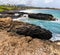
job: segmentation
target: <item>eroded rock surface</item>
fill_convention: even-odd
[[[0,18],[0,28],[4,28],[2,27],[6,28],[4,27],[10,27],[10,26],[12,23],[12,18],[8,17],[6,18]]]
[[[2,12],[0,16],[0,17],[5,18],[7,17],[16,18],[23,16],[25,14],[27,14],[29,18],[37,19],[42,20],[55,21],[56,19],[57,18],[53,18],[55,17],[51,14],[37,13],[38,14],[31,13],[19,12],[13,12],[9,11],[11,12]],[[19,15],[14,15],[17,14]]]
[[[48,40],[42,40],[37,38],[32,38],[32,36],[30,35],[30,36],[27,36],[25,35],[26,33],[29,33],[29,31],[33,33],[30,33],[30,34],[34,34],[35,37],[38,37],[38,35],[40,34],[40,35],[43,35],[43,34],[40,34],[40,31],[41,33],[44,33],[44,35],[48,35],[51,32],[49,31],[49,33],[48,32],[47,30],[43,29],[41,27],[33,25],[27,23],[23,23],[23,22],[12,21],[12,19],[11,18],[7,18],[7,19],[5,18],[0,20],[0,55],[60,55],[60,45],[55,44],[56,43]],[[48,38],[49,36],[42,36],[43,38]],[[23,35],[20,34],[20,32],[23,33]],[[38,33],[37,36],[35,36],[37,32]],[[45,32],[48,33],[48,34],[45,34]],[[36,30],[36,32],[34,30]],[[8,21],[9,20],[9,22]],[[30,30],[28,31],[28,30]],[[5,20],[5,21],[4,21]],[[2,24],[2,25],[1,25]],[[8,24],[9,24],[9,25]],[[27,31],[28,31],[28,32]],[[33,32],[32,32],[33,31]],[[25,32],[26,32],[26,33]],[[38,33],[39,32],[39,33]],[[24,34],[25,33],[25,34]],[[41,37],[40,38],[41,38]]]
[[[0,29],[0,55],[60,55],[60,46],[53,43],[53,42],[41,40],[36,38],[33,38],[29,36],[17,35],[16,33],[4,31],[5,30],[1,31]]]
[[[23,22],[13,21],[11,19],[9,20],[9,18],[6,19],[6,18],[3,20],[3,18],[1,19],[2,22],[0,22],[0,27],[1,29],[4,29],[10,32],[14,32],[20,35],[30,36],[34,38],[40,38],[40,39],[44,39],[47,40],[50,39],[52,37],[52,33],[49,30],[46,30],[47,29],[41,28],[41,27],[32,24],[24,23]],[[4,20],[5,20],[5,21]],[[8,21],[9,20],[9,21]]]

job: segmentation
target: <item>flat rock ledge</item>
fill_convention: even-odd
[[[25,27],[28,25],[29,25],[28,27],[31,27],[32,28],[31,26],[32,26],[31,24],[23,23],[23,22],[17,22],[17,21],[13,22],[11,18],[8,17],[8,18],[5,19],[5,18],[3,18],[0,20],[0,55],[60,55],[60,45],[57,44],[57,42],[53,42],[48,40],[42,40],[37,38],[34,38],[30,36],[26,36],[26,35],[20,35],[20,33],[19,34],[17,33],[17,29],[19,30],[21,26],[22,27],[23,26],[26,25]],[[34,28],[33,29],[38,26],[33,25]],[[39,27],[39,30],[41,27]],[[10,21],[8,22],[8,20]],[[23,24],[25,24],[23,25]],[[4,21],[5,20],[5,21]],[[23,29],[22,30],[23,30]],[[29,29],[28,29],[29,30]],[[45,29],[44,29],[45,30]],[[36,36],[35,36],[36,37]]]

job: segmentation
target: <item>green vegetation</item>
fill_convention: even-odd
[[[31,9],[35,9],[35,7],[27,7],[17,6],[13,5],[15,6],[9,5],[0,5],[0,12],[8,11],[15,10],[20,10]]]
[[[10,6],[4,5],[0,5],[0,12],[8,11],[13,10],[17,10],[17,7],[15,6]]]
[[[58,8],[54,8],[44,7],[46,8],[40,7],[31,7],[25,6],[21,6],[9,5],[0,5],[0,12],[8,11],[15,10],[20,10],[31,9],[58,9]],[[60,9],[59,9],[59,10],[60,10]]]

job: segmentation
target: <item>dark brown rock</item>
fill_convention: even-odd
[[[4,18],[8,17],[15,18],[21,17],[23,14],[28,14],[29,19],[30,18],[42,20],[46,20],[50,21],[51,20],[52,21],[53,19],[53,21],[57,19],[55,18],[54,17],[54,16],[50,14],[38,13],[37,14],[31,13],[19,12],[13,12],[9,11],[11,12],[4,12],[0,13],[1,14],[0,17],[1,19],[1,17]],[[15,14],[20,14],[16,16]]]
[[[52,37],[52,33],[48,30],[45,29],[38,26],[36,26],[34,25],[21,22],[14,21],[13,23],[13,27],[8,31],[10,31],[14,32],[20,35],[31,36],[33,38],[38,38],[47,40],[51,38]]]
[[[37,14],[28,14],[30,18],[42,20],[57,20],[52,16],[54,15],[48,14],[39,13]]]
[[[10,32],[14,32],[20,35],[31,36],[33,38],[38,38],[46,40],[50,39],[52,37],[52,33],[50,31],[35,25],[21,22],[15,21],[10,20],[12,19],[7,18],[4,18],[0,19],[0,21],[3,21],[1,22],[0,23],[0,29],[5,29],[5,30]]]
[[[2,18],[0,21],[0,26],[1,24],[0,28],[1,26],[0,31],[0,55],[60,55],[60,45],[58,45],[54,42],[47,40],[43,40],[39,39],[36,37],[40,34],[41,36],[41,34],[44,35],[42,34],[47,35],[52,35],[48,33],[52,33],[49,31],[41,28],[41,27],[33,25],[26,23],[14,21],[13,22],[11,18]],[[30,33],[28,32],[32,32],[28,35],[33,34],[36,38],[32,38],[31,36],[25,36],[26,33]],[[20,35],[20,33],[21,32],[25,35]],[[43,37],[42,35],[43,38],[45,37],[46,39],[48,36],[47,37],[45,36]],[[37,36],[35,36],[35,35],[37,32]],[[2,29],[3,27],[3,31]],[[41,38],[40,36],[39,38]]]

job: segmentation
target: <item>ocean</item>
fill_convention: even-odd
[[[60,40],[60,10],[56,10],[48,9],[30,9],[28,10],[21,10],[20,12],[35,13],[40,13],[51,14],[55,17],[53,18],[59,19],[56,21],[52,21],[40,20],[36,19],[28,18],[29,19],[22,22],[25,22],[39,26],[41,26],[41,27],[51,31],[53,36],[51,39],[51,40],[56,41],[56,40]]]

